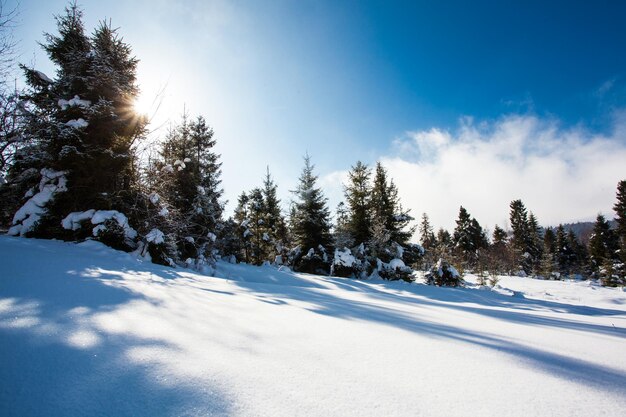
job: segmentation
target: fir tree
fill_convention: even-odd
[[[435,253],[437,244],[437,240],[435,236],[427,214],[423,212],[418,229],[420,237],[420,243],[424,250],[423,265],[421,265],[422,268],[428,270],[436,261],[436,254]]]
[[[207,126],[205,118],[199,117],[191,122],[184,113],[181,123],[171,128],[161,146],[159,160],[154,164],[151,175],[159,180],[151,191],[158,194],[168,206],[168,216],[174,224],[174,235],[180,259],[201,264],[213,261],[216,237],[219,231],[223,207],[219,199],[223,193],[220,187],[220,169],[219,156],[212,151],[215,143],[213,130]]]
[[[321,270],[329,269],[328,263],[324,260],[325,252],[329,247],[332,241],[330,230],[330,214],[326,204],[326,199],[323,195],[322,190],[316,186],[317,177],[313,173],[314,167],[311,163],[310,158],[307,154],[304,158],[305,165],[300,176],[297,189],[292,191],[295,197],[291,219],[291,228],[294,242],[300,249],[300,256],[296,256],[294,267],[305,272],[314,272]]]
[[[626,180],[623,180],[618,183],[616,197],[616,202],[613,208],[616,214],[615,219],[617,223],[617,231],[621,263],[626,264]],[[621,270],[622,275],[626,275],[626,270]]]
[[[347,210],[344,202],[340,202],[336,209],[336,218],[335,225],[333,233],[333,237],[334,245],[337,249],[343,249],[352,247],[354,245],[354,241],[351,234],[349,230],[349,219]]]
[[[456,221],[456,225],[453,236],[453,241],[456,251],[464,264],[467,266],[471,266],[475,265],[478,259],[478,251],[487,246],[487,240],[485,234],[477,220],[472,218],[465,208],[461,206],[459,212],[459,216]]]
[[[288,235],[285,220],[280,207],[280,201],[277,196],[277,185],[272,178],[270,174],[269,167],[267,167],[266,175],[263,182],[262,192],[264,205],[265,217],[265,232],[268,238],[264,240],[264,251],[268,260],[272,261],[276,260],[276,256],[283,256],[283,248],[288,242]]]
[[[529,275],[532,271],[534,262],[532,244],[533,239],[527,209],[521,200],[513,200],[510,205],[510,220],[512,232],[512,238],[510,242],[517,261],[522,270]]]
[[[372,256],[386,262],[394,258],[402,258],[404,249],[413,233],[415,228],[405,230],[412,218],[407,211],[404,211],[399,200],[398,191],[393,181],[387,177],[387,173],[382,164],[377,163],[371,193],[369,218],[371,222],[369,247]],[[389,272],[388,278],[395,279],[394,273]]]
[[[539,270],[543,249],[543,243],[542,230],[538,223],[538,221],[534,214],[531,212],[528,217],[528,235],[527,250],[530,255],[530,259],[532,264],[533,272],[537,272]]]
[[[540,273],[546,278],[552,278],[554,272],[558,271],[558,265],[555,258],[556,250],[556,234],[552,228],[547,228],[544,233],[543,240],[543,248],[542,255],[540,263]]]
[[[392,179],[388,179],[387,172],[379,161],[376,166],[371,195],[371,199],[370,203],[372,220],[377,222],[388,232],[390,241],[396,244],[403,245],[407,244],[414,232],[416,228],[407,228],[410,221],[415,220],[409,215],[409,211],[404,210],[399,199],[398,190]]]
[[[371,174],[370,169],[359,160],[349,173],[349,183],[345,187],[344,193],[348,208],[348,228],[356,245],[365,244],[370,240],[372,220],[370,210],[371,206],[372,190],[369,182]]]
[[[555,259],[559,270],[559,274],[565,276],[572,274],[575,266],[576,255],[572,246],[572,241],[565,229],[563,225],[558,225],[556,233],[556,242]]]
[[[591,264],[594,272],[598,272],[609,262],[613,262],[617,254],[618,242],[617,235],[610,227],[609,223],[602,214],[598,214],[594,226],[593,232],[589,240],[589,252]]]
[[[249,200],[248,195],[243,191],[238,198],[238,203],[235,209],[233,221],[236,225],[237,247],[240,250],[236,254],[237,258],[247,263],[250,263],[251,239],[252,232],[249,229],[250,221],[248,215],[248,204]]]
[[[38,214],[42,217],[37,221],[30,217],[13,226],[12,234],[27,234],[31,232],[39,236],[69,238],[76,235],[61,228],[61,220],[70,213],[94,209],[131,210],[129,204],[135,200],[138,175],[133,145],[143,135],[146,121],[132,111],[133,102],[138,93],[136,78],[137,59],[132,56],[131,49],[107,23],[100,23],[91,37],[85,36],[81,10],[73,3],[66,10],[65,14],[57,18],[58,35],[46,34],[46,43],[42,46],[58,70],[54,80],[31,68],[23,67],[29,91],[25,96],[25,128],[23,134],[31,140],[24,150],[29,153],[16,156],[15,170],[41,172],[45,182],[53,176],[49,183],[57,189]]]

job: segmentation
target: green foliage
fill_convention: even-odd
[[[314,249],[320,246],[327,248],[332,242],[330,230],[330,213],[321,189],[316,186],[317,178],[313,173],[314,166],[311,163],[310,158],[307,154],[304,158],[305,164],[299,179],[297,189],[292,192],[295,198],[293,204],[293,209],[290,221],[294,244],[300,247],[304,253],[308,253],[309,249]]]

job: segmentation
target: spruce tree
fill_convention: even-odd
[[[538,221],[534,214],[531,212],[528,217],[528,235],[527,250],[530,255],[530,260],[532,264],[532,268],[533,272],[537,272],[539,270],[543,249],[543,242],[542,229],[539,225]]]
[[[294,267],[298,270],[307,272],[329,271],[328,260],[324,259],[332,241],[331,232],[330,213],[327,207],[326,200],[320,188],[316,186],[317,177],[313,172],[314,166],[311,162],[310,158],[307,154],[304,158],[305,165],[299,178],[298,188],[292,192],[295,198],[290,223],[294,242],[299,248],[300,254],[295,256]]]
[[[349,181],[344,190],[345,197],[348,208],[348,227],[356,245],[368,243],[371,237],[371,229],[372,223],[371,210],[371,205],[372,191],[370,182],[371,170],[359,160],[349,173]]]
[[[248,263],[250,262],[251,243],[251,237],[252,233],[249,228],[250,223],[248,211],[249,196],[243,191],[238,198],[238,203],[235,209],[233,220],[236,225],[237,247],[239,251],[236,255],[238,259]]]
[[[543,240],[543,248],[542,255],[540,263],[540,272],[543,277],[549,279],[553,277],[553,273],[558,270],[558,266],[556,260],[556,234],[552,228],[547,228],[544,233]]]
[[[219,177],[221,165],[218,161],[219,156],[212,151],[216,143],[213,131],[201,116],[191,122],[185,113],[180,123],[170,128],[160,148],[160,158],[155,162],[150,175],[158,180],[150,191],[159,195],[168,209],[167,216],[174,225],[171,237],[177,247],[177,261],[194,262],[198,267],[207,262],[213,262],[216,239],[220,231],[223,206],[219,200],[222,194]],[[161,224],[151,226],[160,230]]]
[[[407,244],[414,232],[416,228],[407,228],[410,222],[415,219],[409,215],[409,211],[403,209],[398,194],[398,190],[393,180],[388,178],[387,172],[380,162],[377,162],[371,193],[371,199],[370,204],[372,221],[378,222],[389,234],[389,240],[396,244],[403,245]]]
[[[465,208],[461,206],[459,212],[459,216],[456,221],[456,225],[453,236],[453,242],[455,250],[461,261],[466,266],[474,266],[478,259],[478,251],[487,246],[487,239],[482,228],[476,219],[471,217]]]
[[[613,262],[617,254],[618,242],[617,235],[610,227],[609,223],[602,214],[598,214],[594,226],[592,234],[589,240],[589,252],[592,269],[597,273],[609,262]]]
[[[288,235],[285,220],[280,207],[280,201],[277,196],[277,185],[272,178],[270,174],[269,167],[267,167],[266,175],[263,182],[262,192],[264,205],[265,219],[265,233],[267,233],[267,239],[264,239],[264,251],[268,260],[272,261],[276,260],[276,256],[284,256],[284,248],[288,241]]]
[[[377,258],[384,262],[388,262],[395,258],[402,259],[405,252],[405,248],[409,248],[408,241],[414,232],[414,228],[406,229],[409,222],[414,219],[409,215],[408,211],[404,211],[398,197],[398,191],[393,181],[387,177],[387,173],[381,163],[377,163],[371,192],[369,217],[371,222],[369,248],[372,257]],[[388,279],[396,279],[394,271],[385,271]],[[380,267],[377,260],[377,268],[381,274]]]
[[[571,244],[571,239],[568,238],[568,234],[563,225],[558,225],[556,233],[556,247],[555,256],[559,271],[559,274],[563,276],[569,276],[573,271],[575,260],[575,254],[574,249]]]
[[[510,221],[512,232],[512,238],[510,242],[515,255],[516,261],[523,271],[528,274],[532,273],[534,260],[532,253],[532,236],[527,209],[521,200],[515,200],[510,203]]]
[[[421,219],[418,229],[418,232],[420,236],[420,243],[424,250],[423,263],[420,267],[425,270],[429,269],[436,261],[436,253],[437,240],[434,234],[433,228],[430,223],[429,216],[425,213],[423,213]]]
[[[43,182],[55,190],[41,205],[36,216],[17,217],[11,230],[13,234],[33,234],[46,237],[75,238],[77,232],[63,229],[61,221],[72,212],[83,212],[91,209],[128,211],[136,199],[138,174],[133,145],[143,136],[146,120],[133,112],[133,102],[139,91],[136,82],[137,59],[133,57],[131,49],[107,23],[101,23],[90,37],[85,34],[81,10],[73,3],[66,10],[65,14],[57,18],[58,35],[47,34],[43,48],[57,68],[56,78],[51,79],[37,70],[23,66],[29,91],[24,97],[25,123],[24,136],[30,138],[30,144],[24,148],[29,153],[18,156],[16,168],[23,172],[41,172]],[[36,195],[40,203],[44,186]],[[120,220],[126,216],[117,215]]]
[[[616,197],[616,202],[613,208],[615,212],[615,219],[617,223],[617,231],[621,263],[626,264],[626,180],[623,180],[618,183]],[[620,271],[624,275],[626,275],[626,267]]]
[[[336,211],[336,217],[335,224],[333,232],[333,241],[336,248],[341,250],[352,247],[354,245],[354,241],[351,234],[349,230],[349,221],[348,212],[343,201],[338,204]]]

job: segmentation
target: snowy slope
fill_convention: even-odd
[[[147,264],[93,242],[79,244],[4,237],[0,237],[0,416],[205,416],[210,415],[265,416],[622,416],[626,407],[626,292],[575,282],[546,282],[505,276],[495,291],[474,287],[459,289],[435,288],[417,284],[370,282],[296,274],[268,267],[260,268],[220,263],[214,277]]]

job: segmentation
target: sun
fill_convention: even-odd
[[[155,98],[144,92],[138,95],[135,99],[133,103],[133,107],[136,113],[140,115],[149,117],[155,112],[157,104]]]

